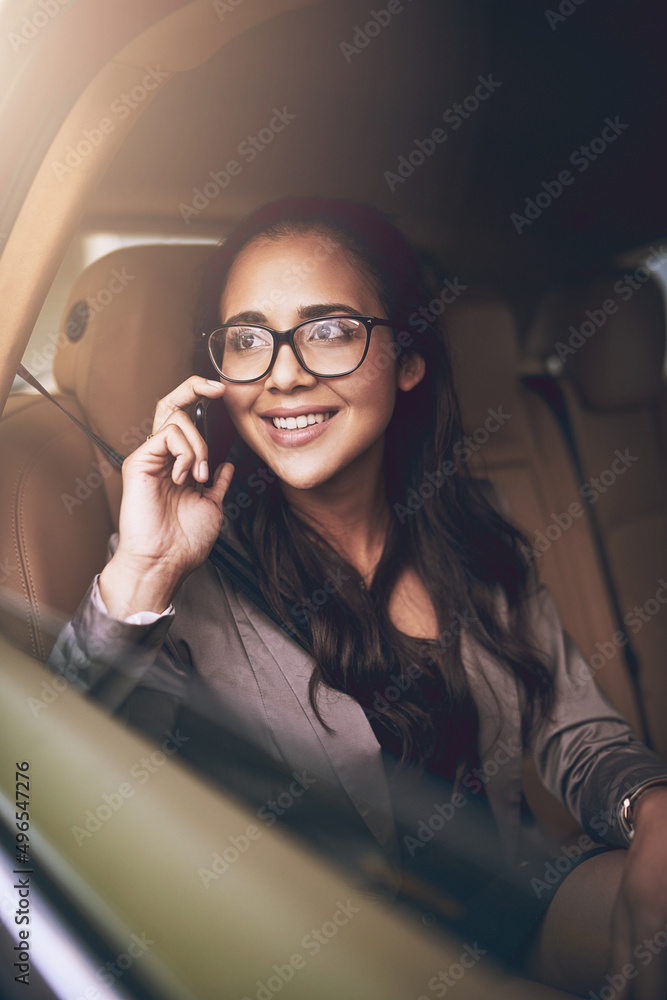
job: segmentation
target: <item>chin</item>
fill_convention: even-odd
[[[315,488],[324,484],[332,477],[333,473],[329,471],[312,469],[305,469],[301,470],[297,469],[281,468],[278,463],[273,463],[271,467],[279,481],[297,490],[306,490]]]

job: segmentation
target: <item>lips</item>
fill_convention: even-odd
[[[263,420],[270,438],[277,444],[285,446],[297,446],[306,444],[318,437],[327,430],[335,418],[337,411],[314,410],[309,413],[302,413],[296,414],[294,410],[287,416],[281,416],[278,412],[276,416],[263,415]],[[306,425],[300,427],[297,421],[301,422],[305,419]],[[284,426],[275,426],[276,421]]]

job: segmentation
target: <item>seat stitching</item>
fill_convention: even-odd
[[[37,659],[44,660],[44,645],[41,624],[41,610],[37,597],[27,549],[24,514],[27,482],[41,455],[47,448],[52,447],[59,437],[78,429],[73,425],[64,427],[29,455],[17,477],[15,503],[16,527],[21,539],[17,539],[17,548],[20,564],[23,569],[22,579],[28,607],[28,619],[34,654]]]

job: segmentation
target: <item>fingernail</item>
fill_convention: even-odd
[[[208,463],[206,460],[202,460],[199,464],[199,477],[200,481],[205,482],[208,478]]]
[[[211,385],[215,387],[219,387],[224,383],[222,383],[218,380],[207,379],[206,381]]]

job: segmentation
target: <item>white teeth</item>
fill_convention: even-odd
[[[303,428],[307,426],[322,422],[331,416],[331,411],[326,411],[319,413],[301,414],[296,417],[273,417],[272,421],[275,427],[282,429],[292,429]]]

